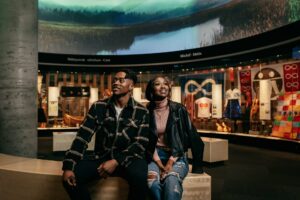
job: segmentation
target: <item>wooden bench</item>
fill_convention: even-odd
[[[3,154],[0,154],[0,194],[1,200],[42,200],[67,200],[68,197],[62,186],[61,177],[62,172],[61,169],[62,162],[20,157]],[[93,199],[112,200],[121,200],[127,198],[128,190],[128,186],[125,180],[117,177],[110,177],[110,178],[92,183],[90,188],[92,197]],[[183,200],[211,200],[211,177],[206,173],[198,175],[189,173],[183,183],[184,189]]]

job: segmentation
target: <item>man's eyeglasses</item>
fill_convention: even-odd
[[[114,77],[112,81],[114,82],[112,83],[116,83],[118,80],[120,83],[124,83],[125,82],[127,78],[120,78]]]

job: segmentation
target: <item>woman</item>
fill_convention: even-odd
[[[168,200],[168,199],[177,200],[181,199],[183,191],[182,182],[188,173],[189,167],[185,153],[190,146],[192,148],[193,164],[192,173],[203,173],[202,167],[203,149],[204,145],[201,139],[197,134],[196,130],[192,124],[186,109],[184,106],[169,99],[171,87],[168,79],[161,76],[159,76],[149,81],[146,90],[146,97],[150,102],[148,106],[150,114],[150,127],[151,135],[149,147],[149,151],[152,159],[148,167],[148,185],[150,189],[152,197],[157,200],[161,199]]]

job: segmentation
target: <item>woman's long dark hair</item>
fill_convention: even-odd
[[[169,93],[168,98],[170,98],[171,94],[171,84],[169,78],[165,76],[157,76],[155,77],[149,81],[146,88],[145,95],[146,99],[150,101],[151,102],[155,101],[154,100],[154,83],[157,78],[162,78],[166,80],[168,84],[166,85],[168,85]]]

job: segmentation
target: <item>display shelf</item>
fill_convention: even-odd
[[[300,141],[274,137],[270,136],[241,133],[234,133],[222,132],[207,130],[200,130],[198,129],[197,131],[201,137],[205,137],[218,138],[227,139],[231,143],[239,144],[253,146],[264,148],[272,149],[274,150],[287,151],[291,152],[300,153]]]

